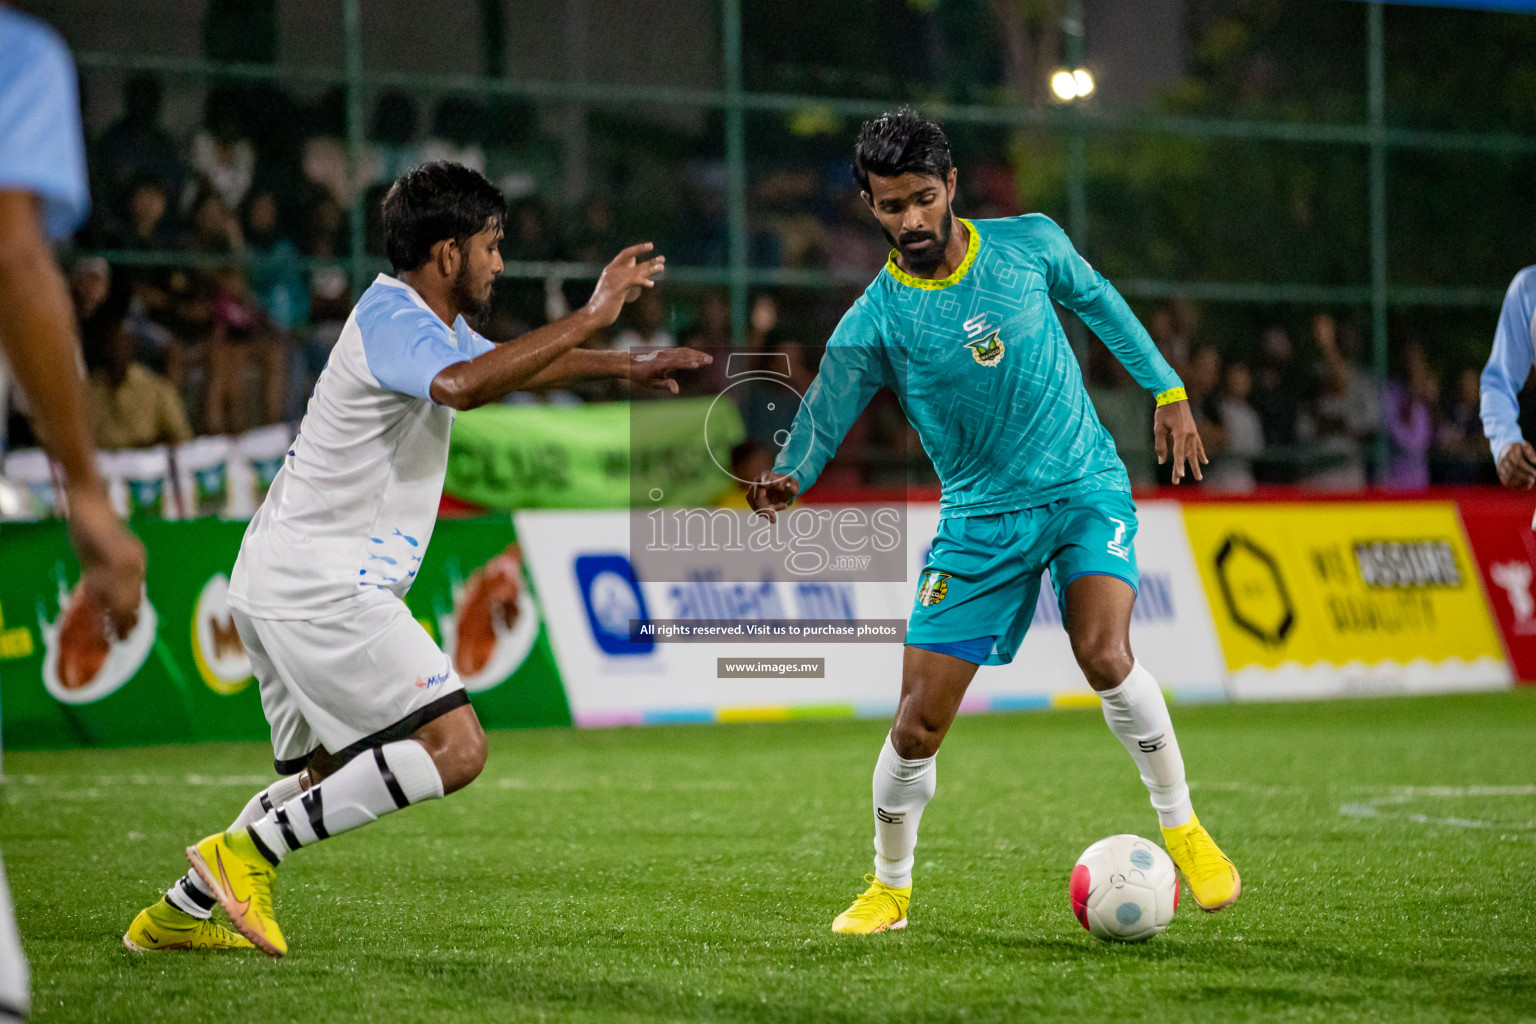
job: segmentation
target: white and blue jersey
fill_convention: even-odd
[[[1491,354],[1481,377],[1481,417],[1493,456],[1496,460],[1507,446],[1524,440],[1519,423],[1518,395],[1531,371],[1536,354],[1536,265],[1518,272],[1508,287],[1497,326]]]
[[[298,436],[245,535],[231,578],[230,604],[249,616],[272,619],[312,619],[338,611],[360,592],[386,590],[402,598],[414,580],[433,531],[445,475],[453,410],[430,399],[431,382],[442,369],[492,350],[494,345],[458,318],[450,329],[407,284],[382,274],[364,294],[347,321],[312,394]]]
[[[0,191],[24,191],[41,197],[46,232],[54,239],[67,238],[84,220],[89,211],[89,197],[76,74],[67,46],[52,29],[35,19],[0,5]]]

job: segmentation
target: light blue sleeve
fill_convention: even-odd
[[[1116,289],[1077,252],[1065,232],[1050,219],[1041,215],[1032,215],[1025,219],[1031,221],[1043,246],[1046,264],[1045,274],[1049,291],[1054,300],[1078,315],[1109,349],[1142,387],[1157,395],[1182,386],[1182,382]]]
[[[482,355],[495,349],[495,344],[468,326],[461,315],[455,322],[454,328],[459,350],[472,358]]]
[[[806,393],[792,423],[789,437],[775,460],[774,473],[794,475],[802,494],[811,487],[873,396],[888,380],[886,353],[876,326],[862,299],[846,312],[828,343],[817,374]]]
[[[472,356],[456,347],[447,325],[429,311],[412,302],[403,291],[376,285],[357,307],[357,322],[369,370],[384,388],[419,399],[431,400],[431,385],[436,376],[448,366],[469,360]]]
[[[46,231],[52,239],[63,239],[75,230],[89,213],[89,197],[75,68],[64,43],[41,22],[0,9],[0,190],[30,192],[42,198]]]
[[[1524,385],[1533,365],[1533,342],[1532,321],[1536,308],[1536,266],[1524,269],[1514,276],[1504,299],[1490,356],[1481,376],[1481,418],[1493,457],[1497,459],[1505,447],[1523,440],[1519,422],[1518,394]]]

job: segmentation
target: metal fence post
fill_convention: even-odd
[[[1386,199],[1385,92],[1385,69],[1383,19],[1383,4],[1377,0],[1368,4],[1368,71],[1370,146],[1371,307],[1372,313],[1373,370],[1378,387],[1384,388],[1388,371],[1388,336],[1387,319],[1388,285]],[[1381,405],[1383,419],[1379,427],[1376,444],[1377,482],[1385,484],[1389,449],[1385,401]]]
[[[349,215],[349,238],[350,276],[354,295],[360,295],[366,286],[367,269],[365,184],[361,179],[364,142],[363,111],[363,62],[360,13],[361,0],[343,0],[343,33],[345,50],[347,159],[352,182]]]
[[[1067,231],[1074,245],[1081,253],[1089,251],[1086,235],[1087,220],[1085,132],[1080,104],[1087,101],[1081,97],[1069,103],[1067,114],[1069,121],[1067,144]],[[1062,26],[1066,44],[1066,57],[1069,70],[1075,71],[1083,65],[1085,27],[1082,0],[1068,0]],[[1082,322],[1073,317],[1068,324],[1068,334],[1071,345],[1079,361],[1087,369],[1087,331]]]
[[[740,0],[724,0],[722,8],[722,34],[725,105],[724,111],[728,181],[727,187],[730,300],[733,346],[743,346],[747,335],[749,271],[748,261],[747,192],[744,111],[742,99],[742,44]]]

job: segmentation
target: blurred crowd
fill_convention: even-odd
[[[728,248],[721,158],[692,151],[621,161],[596,151],[589,193],[569,201],[556,154],[529,105],[445,96],[428,105],[400,91],[372,97],[362,158],[355,169],[347,160],[345,93],[336,88],[304,103],[272,84],[214,86],[193,132],[174,134],[165,126],[161,82],[143,73],[126,80],[119,117],[87,142],[95,209],[74,243],[83,256],[69,263],[99,448],[133,449],[297,420],[355,298],[347,271],[354,199],[369,213],[359,229],[371,256],[380,256],[379,201],[397,173],[428,159],[453,159],[486,173],[510,199],[503,254],[509,264],[601,263],[638,238],[654,239],[675,266],[724,266]],[[1205,487],[1241,493],[1267,483],[1347,492],[1375,480],[1397,489],[1492,480],[1492,467],[1478,418],[1478,367],[1434,368],[1417,341],[1396,342],[1390,379],[1371,376],[1359,321],[1320,312],[1302,329],[1275,325],[1251,337],[1206,337],[1197,304],[1179,300],[1140,310],[1156,342],[1185,381],[1211,460]],[[769,291],[753,296],[746,351],[781,358],[799,392],[815,376],[816,352],[861,286],[882,264],[887,248],[847,176],[846,162],[827,159],[764,161],[750,182],[749,249],[754,265],[824,269],[847,288]],[[730,307],[723,291],[667,285],[643,296],[597,344],[620,348],[682,344],[722,350],[731,347]],[[828,474],[839,488],[931,483],[931,469],[897,404],[884,394],[855,428]],[[1159,481],[1151,437],[1152,401],[1096,341],[1086,348],[1086,375],[1095,404],[1137,485]],[[499,339],[524,333],[584,301],[591,281],[519,276],[500,282],[486,334]],[[1016,182],[1005,161],[968,166],[964,210],[978,218],[1020,213]],[[737,454],[743,466],[761,467],[788,423],[741,403],[749,438]],[[511,400],[565,403],[623,398],[628,390],[616,384]],[[5,448],[34,444],[20,396],[12,396]],[[729,387],[728,360],[720,359],[686,389],[714,395]],[[1388,461],[1376,464],[1384,436]]]
[[[1394,349],[1391,374],[1385,382],[1371,375],[1360,322],[1322,311],[1311,317],[1306,337],[1299,343],[1284,326],[1271,326],[1252,339],[1234,339],[1222,347],[1201,339],[1198,305],[1177,301],[1155,306],[1147,325],[1160,350],[1183,378],[1209,459],[1204,487],[1239,494],[1268,483],[1324,491],[1356,491],[1373,481],[1390,490],[1414,490],[1434,485],[1496,482],[1494,467],[1479,416],[1481,367],[1461,366],[1446,377],[1431,365],[1421,341],[1410,338]],[[1167,481],[1167,468],[1158,469],[1149,429],[1152,402],[1105,349],[1096,345],[1089,358],[1089,389],[1101,419],[1114,436],[1134,484]]]

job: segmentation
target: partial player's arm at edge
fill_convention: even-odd
[[[641,258],[653,248],[650,242],[624,248],[604,270],[588,304],[573,313],[474,358],[454,363],[439,371],[430,384],[431,400],[458,410],[472,409],[498,400],[511,393],[527,389],[538,376],[598,330],[613,324],[624,304],[638,297],[642,288],[654,287],[655,279],[664,269],[665,257]]]
[[[118,521],[95,465],[94,447],[85,413],[85,393],[78,369],[73,308],[44,230],[40,198],[29,192],[0,189],[0,343],[22,390],[27,394],[36,430],[50,456],[60,465],[65,478],[71,537],[84,569],[82,584],[103,605],[119,635],[125,637],[136,621],[145,563],[143,547]]]
[[[1503,302],[1490,356],[1481,376],[1480,416],[1501,481],[1507,487],[1528,488],[1536,484],[1536,454],[1524,440],[1519,423],[1519,393],[1531,371],[1533,363],[1533,317],[1536,313],[1536,267],[1528,267],[1517,274],[1511,282]]]
[[[94,459],[94,448],[84,413],[84,392],[78,375],[73,312],[65,282],[53,259],[52,250],[41,229],[40,201],[30,192],[0,190],[0,340],[20,386],[31,402],[36,429],[53,459],[58,462],[71,489],[101,487]]]

